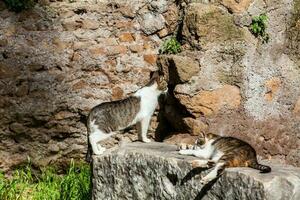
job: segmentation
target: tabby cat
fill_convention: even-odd
[[[179,145],[179,154],[186,155],[191,155],[206,160],[196,160],[192,161],[192,167],[203,167],[208,168],[214,166],[214,169],[204,177],[201,179],[201,183],[205,184],[216,178],[225,168],[230,167],[249,167],[260,170],[262,173],[266,173],[271,172],[271,168],[268,166],[262,165],[257,162],[256,152],[252,146],[245,142],[239,139],[231,137],[223,137],[210,133],[206,135],[201,134],[197,140],[196,139],[195,145],[189,145],[183,144]]]
[[[158,98],[162,93],[167,91],[167,83],[164,79],[162,75],[160,75],[158,71],[153,73],[149,82],[146,86],[138,90],[131,96],[127,98],[121,100],[103,103],[96,106],[90,111],[87,121],[88,136],[89,144],[88,157],[92,147],[93,153],[97,155],[102,154],[106,149],[97,143],[111,136],[116,132],[124,129],[132,125],[137,124],[139,140],[146,142],[150,142],[150,139],[147,138],[147,132],[151,117],[153,114],[158,103]]]

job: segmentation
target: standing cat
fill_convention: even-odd
[[[252,146],[245,142],[239,139],[231,137],[223,137],[210,133],[205,136],[204,134],[200,135],[194,146],[182,144],[179,147],[179,154],[186,155],[192,155],[206,160],[195,160],[191,162],[194,167],[209,167],[214,165],[214,169],[204,177],[201,179],[201,183],[205,184],[216,178],[225,168],[230,167],[249,167],[260,170],[263,173],[267,173],[271,171],[271,168],[268,166],[262,165],[257,162],[256,152]]]
[[[89,144],[92,148],[93,153],[97,155],[102,154],[106,149],[97,143],[113,135],[117,131],[122,130],[132,125],[137,124],[139,140],[146,142],[150,142],[150,139],[147,138],[147,133],[150,120],[158,104],[158,98],[163,92],[167,91],[167,83],[162,76],[158,72],[154,72],[148,84],[144,87],[138,90],[131,96],[125,99],[110,102],[106,102],[98,105],[93,108],[89,114],[87,121],[88,135]]]

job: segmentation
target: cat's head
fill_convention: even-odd
[[[208,141],[218,139],[216,138],[221,137],[215,134],[211,133],[204,134],[202,131],[199,136],[195,142],[195,143],[197,146],[201,146],[208,142]]]
[[[150,86],[154,84],[157,84],[157,89],[162,92],[166,92],[168,89],[168,85],[166,80],[162,73],[158,72],[160,71],[155,71],[150,74],[151,77],[149,83],[148,82],[147,86]]]

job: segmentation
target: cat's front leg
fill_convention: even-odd
[[[102,148],[100,144],[97,143],[100,141],[101,141],[101,135],[96,133],[94,133],[90,135],[89,138],[90,143],[92,148],[93,154],[98,155],[104,154],[102,153],[106,150],[105,149],[103,146]]]
[[[140,122],[139,121],[137,125],[138,127],[138,134],[139,134],[138,136],[140,141],[147,143],[151,142],[152,141],[148,138],[147,137],[147,133],[149,125],[151,118],[151,116],[146,116],[148,117],[144,117]]]
[[[194,155],[195,154],[195,150],[191,149],[181,149],[183,150],[179,150],[179,154],[184,155]]]
[[[180,150],[179,153],[179,154],[184,155],[190,155],[200,158],[205,159],[209,159],[210,155],[207,151],[200,149],[182,149],[184,150]]]

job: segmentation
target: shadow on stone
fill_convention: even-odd
[[[201,200],[208,192],[213,186],[217,181],[218,180],[220,176],[217,177],[217,178],[210,182],[206,184],[202,187],[200,191],[197,195],[194,200]]]
[[[208,169],[206,168],[202,168],[198,167],[193,169],[189,172],[188,173],[183,179],[182,178],[181,185],[182,185],[186,183],[186,182],[190,180],[197,175],[206,170]]]

